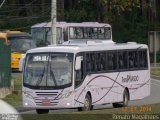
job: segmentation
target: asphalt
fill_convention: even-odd
[[[19,106],[15,108],[19,113],[22,112],[24,112],[34,110],[33,108],[24,108],[23,106]]]

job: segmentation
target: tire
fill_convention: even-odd
[[[118,108],[123,106],[119,103],[112,103],[113,108]]]
[[[125,88],[123,95],[123,99],[122,103],[112,103],[113,107],[116,108],[123,107],[127,107],[128,105],[129,98],[129,94],[127,90]]]
[[[46,114],[50,111],[48,109],[36,109],[37,114]]]
[[[129,98],[129,94],[127,90],[125,88],[124,92],[123,97],[122,107],[127,107],[128,105]]]
[[[79,111],[88,111],[92,109],[93,109],[92,102],[91,98],[89,94],[86,94],[86,96],[84,102],[84,106],[83,107],[79,107],[78,110]]]

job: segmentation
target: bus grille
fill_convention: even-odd
[[[56,92],[35,92],[37,96],[36,98],[35,96],[35,101],[36,105],[43,106],[53,106],[57,105],[59,101],[58,100],[58,96],[62,93]]]

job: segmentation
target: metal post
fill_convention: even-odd
[[[51,44],[55,45],[57,43],[56,36],[56,17],[57,5],[57,1],[56,0],[52,0],[51,11]]]
[[[154,31],[154,67],[156,67],[157,56],[156,51],[156,31]]]

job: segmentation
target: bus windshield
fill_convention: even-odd
[[[42,46],[46,46],[51,44],[51,29],[47,27],[45,28],[46,27],[41,28],[37,27],[38,28],[32,28],[31,30],[32,36],[35,42],[36,42],[36,46],[41,47]],[[57,28],[57,34],[56,35],[57,39],[57,43],[60,44],[62,43],[62,28],[58,27]]]
[[[9,43],[11,46],[11,52],[26,52],[28,50],[36,47],[35,43],[32,38],[27,36],[23,36],[23,37],[18,36],[16,37],[10,37],[8,38],[9,42]]]
[[[46,54],[33,54],[27,55],[26,61],[27,60],[25,69],[24,74],[24,85],[37,88],[37,87],[40,88],[42,87],[46,89],[49,87],[53,87],[52,88],[56,87],[60,87],[68,85],[71,85],[72,78],[71,76],[72,72],[73,54],[69,53],[50,53]]]
[[[107,40],[111,39],[111,28],[109,27],[70,27],[69,31],[69,35],[70,39],[94,39],[105,40],[109,39]]]

